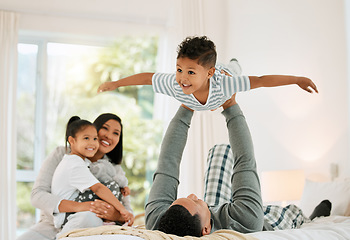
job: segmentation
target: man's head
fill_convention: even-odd
[[[200,236],[209,234],[211,230],[210,216],[211,216],[209,209],[206,203],[200,199],[198,199],[196,195],[192,194],[185,198],[180,198],[173,202],[173,203],[170,207],[162,217],[159,224],[159,230],[169,234],[174,234],[180,236],[185,236],[187,235],[200,237]]]
[[[179,45],[178,49],[178,53],[176,65],[176,80],[182,89],[185,94],[190,94],[203,92],[206,93],[209,89],[209,80],[213,75],[215,71],[216,57],[217,56],[214,43],[204,36],[202,37],[188,37]]]

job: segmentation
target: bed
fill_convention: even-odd
[[[326,217],[319,217],[308,223],[303,224],[300,229],[292,229],[272,231],[264,231],[247,234],[241,234],[234,231],[226,230],[221,230],[200,238],[192,237],[179,237],[162,233],[158,231],[153,231],[147,230],[141,227],[103,226],[95,228],[83,229],[79,229],[72,231],[65,237],[60,239],[67,240],[135,240],[143,240],[170,239],[174,240],[189,239],[216,240],[300,240],[350,240],[350,179],[343,179],[330,182],[314,182],[306,180],[302,198],[300,202],[300,207],[308,217],[316,205],[324,199],[329,199],[332,203],[332,208],[331,215]]]

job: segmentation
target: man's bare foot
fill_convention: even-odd
[[[222,106],[224,110],[229,107],[234,105],[237,104],[236,99],[235,101],[236,94],[236,92],[233,96],[232,94],[232,97],[225,102]]]

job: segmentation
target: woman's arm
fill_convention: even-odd
[[[62,200],[59,206],[59,211],[62,212],[75,212],[90,211],[95,213],[97,217],[111,221],[118,222],[125,222],[124,218],[121,216],[120,212],[115,209],[112,205],[104,201],[100,200],[91,201],[83,202],[77,202],[69,200]],[[129,211],[131,210],[126,209]]]
[[[57,166],[62,159],[65,153],[65,147],[58,147],[46,158],[41,167],[38,175],[35,181],[31,194],[31,201],[33,206],[40,209],[46,213],[46,214],[51,215],[55,212],[57,212],[58,205],[61,199],[55,195],[51,194],[51,187],[52,177]]]
[[[121,203],[106,186],[101,183],[97,183],[90,187],[90,188],[92,191],[102,199],[111,204],[116,210],[120,212],[120,214],[126,222],[129,221],[129,225],[132,225],[134,220],[134,218],[133,214],[126,210],[124,206]]]
[[[126,86],[137,85],[152,85],[152,78],[154,74],[155,73],[141,73],[139,74],[131,75],[131,76],[124,78],[121,79],[116,81],[112,81],[106,82],[100,85],[98,89],[98,92],[110,91],[120,87]]]
[[[250,81],[251,89],[262,87],[273,87],[287,85],[296,84],[301,88],[306,91],[310,93],[312,93],[312,89],[313,90],[318,93],[317,87],[316,86],[309,78],[303,77],[292,76],[284,75],[266,75],[261,77],[253,76],[249,76]]]
[[[121,188],[127,187],[128,185],[128,180],[124,171],[120,165],[114,165],[114,168],[116,171],[115,177],[114,175],[113,178],[118,184]]]
[[[95,213],[97,217],[108,220],[116,222],[125,222],[124,218],[123,218],[117,210],[110,204],[102,200],[100,200],[96,199],[94,202],[90,202],[90,211]]]

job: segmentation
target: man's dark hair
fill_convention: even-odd
[[[193,217],[190,213],[186,208],[180,205],[174,205],[169,208],[161,218],[159,224],[158,230],[168,234],[173,234],[179,236],[194,236],[198,237],[202,236],[202,229],[200,219],[198,214],[195,214]]]
[[[178,47],[178,52],[177,59],[182,58],[188,58],[192,60],[198,60],[198,64],[204,67],[208,67],[210,68],[215,66],[217,57],[216,48],[214,43],[205,36],[201,36],[203,37],[188,37],[182,41],[182,42]]]

